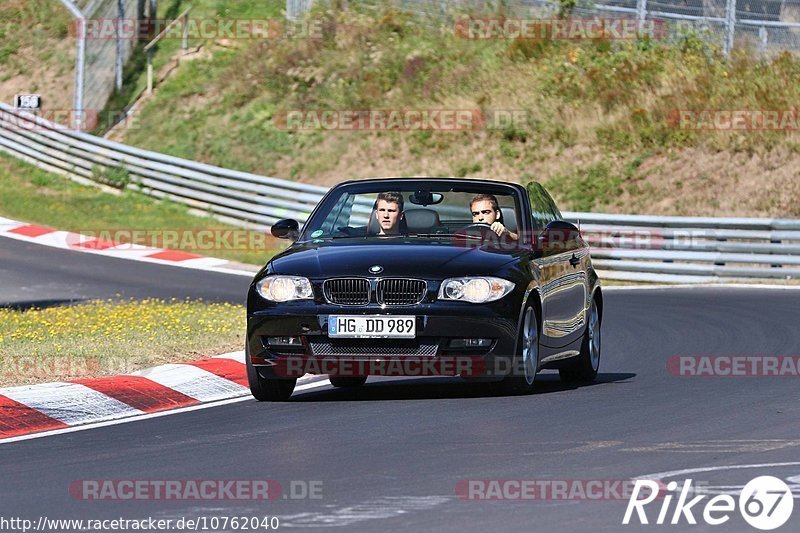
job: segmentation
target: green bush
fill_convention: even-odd
[[[570,174],[556,176],[548,181],[545,186],[561,201],[569,205],[571,209],[579,211],[592,211],[599,207],[613,204],[614,199],[618,197],[622,191],[623,178],[613,173],[607,163],[599,163],[589,167],[585,171],[577,170]]]
[[[92,169],[92,179],[97,182],[119,189],[123,189],[129,184],[131,180],[129,171],[123,167],[104,167],[94,166]]]

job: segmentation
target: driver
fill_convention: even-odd
[[[373,208],[373,213],[378,223],[380,229],[378,235],[397,235],[401,233],[401,224],[404,202],[402,195],[398,192],[383,192],[378,194],[376,201]]]
[[[472,198],[470,205],[470,209],[473,219],[473,223],[482,223],[490,225],[492,230],[500,237],[506,236],[513,240],[518,240],[519,237],[517,233],[512,232],[506,228],[502,221],[502,211],[500,210],[497,198],[493,195],[489,194],[478,194]]]

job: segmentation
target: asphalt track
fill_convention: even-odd
[[[203,298],[208,300],[244,304],[247,287],[251,278],[108,257],[76,251],[67,251],[12,239],[0,237],[0,307],[9,306],[20,308],[75,302],[91,299],[122,298]]]
[[[620,480],[686,469],[714,468],[710,471],[658,476],[667,481],[691,478],[705,486],[741,486],[757,475],[768,474],[785,479],[800,475],[800,404],[796,378],[692,378],[671,376],[665,365],[673,355],[709,355],[798,354],[800,292],[759,289],[677,288],[607,292],[605,306],[603,359],[597,384],[577,387],[562,385],[554,374],[544,373],[536,393],[525,397],[493,397],[484,386],[443,378],[372,378],[362,390],[348,391],[323,387],[296,394],[288,404],[263,404],[251,400],[141,421],[0,445],[0,516],[30,518],[170,518],[279,516],[282,528],[355,530],[520,531],[754,531],[735,511],[724,526],[621,526],[627,500],[484,501],[459,499],[455,488],[461,480]],[[64,252],[34,249],[44,265],[34,269],[4,239],[1,286],[8,290],[9,279],[39,280],[48,287],[50,274],[66,275],[63,284],[103,281],[100,285],[130,295],[186,295],[237,301],[247,279],[136,263],[95,274],[89,267],[100,262],[97,258],[65,258]],[[69,495],[69,484],[79,480],[278,480],[286,490],[291,481],[322,481],[322,499],[264,501],[84,501]],[[793,517],[780,531],[800,530],[800,509],[796,504]],[[731,467],[789,462],[795,465],[737,468]],[[658,506],[647,513],[655,521]],[[88,288],[76,294],[94,295]],[[702,525],[702,511],[694,513]]]

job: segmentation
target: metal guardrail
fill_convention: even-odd
[[[214,215],[227,218],[246,225],[269,226],[280,219],[292,216],[304,220],[325,192],[326,188],[226,169],[137,148],[59,126],[28,113],[18,111],[0,102],[0,149],[46,170],[81,179],[91,179],[96,172],[114,168],[126,169],[131,179],[130,188],[160,198],[167,198]]]
[[[800,279],[800,220],[744,218],[676,217],[604,214],[564,213],[565,218],[581,224],[582,233],[590,244],[595,266],[604,272],[606,278],[634,281],[699,282],[757,279]]]
[[[137,148],[65,128],[0,102],[0,150],[44,169],[81,181],[93,180],[97,173],[123,168],[131,178],[128,187],[158,198],[166,198],[224,220],[248,227],[267,227],[282,218],[306,219],[328,188],[226,169]],[[800,220],[745,218],[671,217],[585,213],[564,213],[564,217],[580,224],[582,232],[591,245],[595,265],[605,278],[639,281],[694,282],[752,279],[800,279]]]

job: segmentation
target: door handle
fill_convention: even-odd
[[[580,259],[576,257],[575,253],[574,252],[569,260],[569,262],[573,267],[577,267],[580,262]]]

